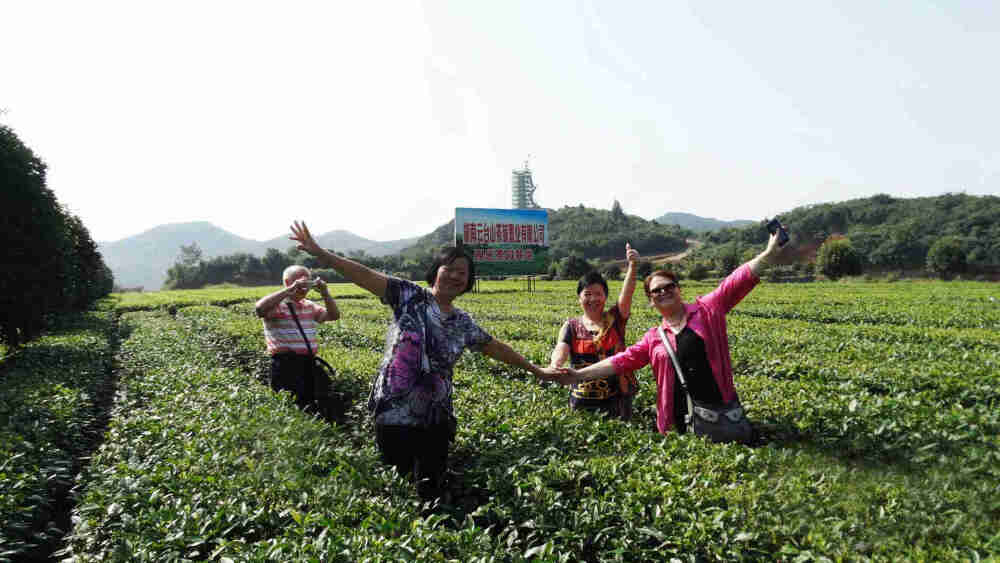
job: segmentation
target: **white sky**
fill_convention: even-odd
[[[807,203],[843,200],[882,192],[907,197],[956,192],[1000,195],[1000,72],[1000,2],[977,2],[625,2],[511,1],[346,2],[100,1],[0,0],[0,122],[9,125],[49,166],[48,184],[100,242],[116,240],[168,222],[206,220],[246,238],[262,240],[284,234],[291,219],[304,218],[317,233],[341,228],[377,241],[423,235],[454,217],[454,207],[509,207],[511,173],[530,153],[539,204],[551,208],[580,204],[608,209],[616,196],[626,212],[652,218],[673,210],[722,219],[757,219]]]

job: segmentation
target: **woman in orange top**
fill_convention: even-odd
[[[562,326],[558,340],[551,354],[550,368],[560,368],[568,358],[573,369],[581,369],[625,350],[625,328],[630,315],[632,298],[636,282],[636,265],[640,254],[626,242],[627,274],[616,304],[605,312],[605,307],[608,295],[608,287],[604,278],[597,272],[593,271],[583,276],[578,282],[577,293],[582,315],[568,319]],[[633,400],[637,386],[634,376],[630,371],[572,385],[569,400],[571,408],[603,412],[611,416],[627,420],[631,418]]]

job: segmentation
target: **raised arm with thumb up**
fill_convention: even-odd
[[[619,297],[617,302],[620,313],[627,319],[630,315],[632,297],[636,284],[637,264],[639,257],[638,251],[632,248],[627,241],[625,247],[628,267]]]
[[[626,242],[625,248],[626,252],[626,259],[630,264],[638,261],[639,257],[639,253],[631,247],[629,242]]]

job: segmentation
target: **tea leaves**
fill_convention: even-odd
[[[1000,556],[1000,411],[998,401],[1000,312],[990,284],[937,283],[761,285],[728,316],[737,391],[764,439],[757,447],[714,445],[691,436],[654,432],[656,388],[648,368],[640,371],[635,419],[626,423],[568,409],[566,389],[535,383],[532,377],[469,351],[456,365],[456,407],[460,430],[450,452],[448,494],[436,505],[421,504],[412,488],[378,460],[364,403],[384,346],[391,311],[353,286],[331,286],[343,318],[319,328],[320,354],[338,370],[337,390],[347,403],[342,420],[330,425],[296,409],[286,395],[274,395],[265,384],[267,365],[260,321],[253,316],[252,302],[269,290],[214,290],[150,295],[112,305],[121,316],[120,383],[104,442],[85,469],[68,552],[81,560],[452,560],[456,561],[825,560],[965,560]],[[545,365],[562,321],[579,313],[573,283],[539,283],[537,292],[523,292],[515,282],[481,282],[481,290],[457,300],[485,329],[537,363]],[[627,339],[632,342],[658,321],[640,291],[636,294]],[[686,299],[712,290],[712,284],[684,283]],[[0,467],[1,475],[27,455]],[[26,441],[30,431],[14,431]]]

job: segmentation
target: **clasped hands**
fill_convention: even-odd
[[[539,372],[538,376],[541,381],[554,382],[560,385],[570,385],[576,383],[579,379],[578,371],[569,367],[547,367],[543,368],[539,368]]]

